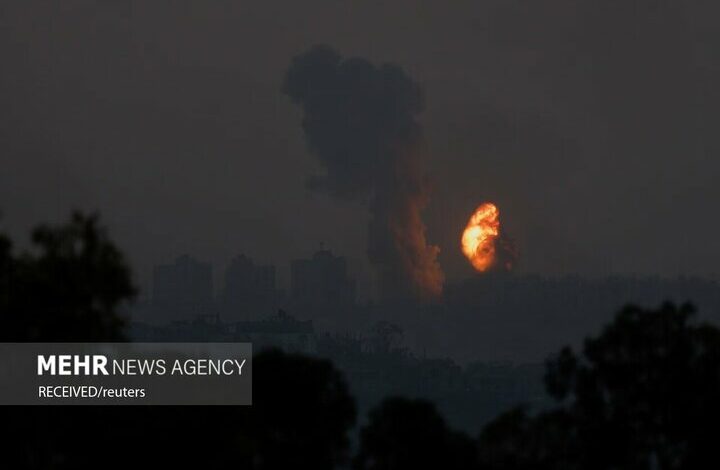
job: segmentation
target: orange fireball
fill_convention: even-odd
[[[471,216],[465,229],[462,235],[461,242],[462,251],[476,270],[483,272],[489,269],[493,264],[495,260],[495,241],[499,234],[500,225],[498,208],[492,203],[487,202],[480,205]]]

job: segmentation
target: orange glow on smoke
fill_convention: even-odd
[[[493,264],[495,260],[495,241],[499,234],[500,225],[499,218],[499,209],[492,203],[487,202],[480,205],[474,212],[470,218],[466,227],[462,235],[461,242],[462,251],[476,270],[483,272],[489,269]]]

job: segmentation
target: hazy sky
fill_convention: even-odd
[[[720,9],[710,2],[552,0],[432,1],[130,1],[5,1],[0,6],[0,211],[0,226],[19,239],[35,222],[64,220],[71,208],[100,211],[115,238],[132,259],[139,280],[146,286],[151,266],[187,251],[215,263],[217,276],[231,256],[242,251],[262,262],[277,263],[285,279],[288,259],[309,255],[321,243],[351,258],[356,270],[365,270],[367,212],[361,205],[342,203],[304,189],[306,177],[322,169],[307,149],[300,124],[301,112],[279,89],[291,58],[315,44],[328,44],[343,54],[400,65],[425,88],[426,110],[423,115],[427,165],[435,188],[425,216],[431,241],[441,245],[440,261],[450,281],[473,274],[458,249],[459,234],[474,207],[487,199],[499,204],[503,224],[520,246],[519,270],[543,273],[697,275],[719,278],[720,249],[719,186],[720,35],[716,23]]]

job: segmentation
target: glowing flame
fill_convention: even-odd
[[[493,204],[488,202],[480,205],[471,216],[461,238],[461,246],[463,252],[475,269],[481,272],[488,270],[494,263],[496,254],[495,243],[496,239],[499,235],[500,224],[499,219],[499,209]]]

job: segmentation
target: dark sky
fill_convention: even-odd
[[[356,270],[365,272],[367,212],[360,203],[345,203],[305,190],[305,179],[322,168],[306,147],[300,123],[302,113],[281,91],[282,79],[293,57],[315,44],[327,44],[345,55],[398,64],[425,88],[426,108],[420,119],[425,131],[426,161],[435,188],[426,213],[430,241],[441,245],[440,261],[450,281],[472,275],[457,246],[460,232],[474,207],[487,199],[499,204],[503,224],[520,246],[520,271],[547,273],[697,275],[718,278],[720,255],[719,115],[720,31],[715,27],[720,9],[709,2],[551,0],[429,1],[305,1],[265,2],[168,0],[59,2],[20,0],[0,4],[0,191],[1,227],[19,238],[36,222],[64,220],[72,207],[100,211],[114,236],[130,257],[144,286],[152,265],[187,251],[216,264],[216,273],[232,255],[243,251],[263,262],[278,263],[285,278],[288,259],[310,254],[321,243],[352,259]]]

